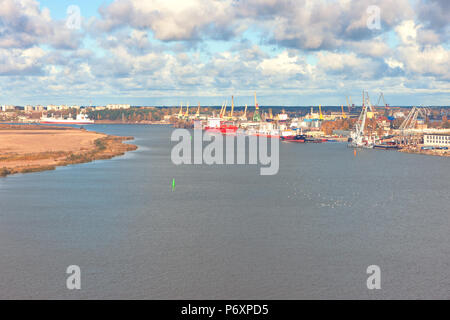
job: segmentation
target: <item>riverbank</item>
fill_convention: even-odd
[[[450,157],[450,150],[437,149],[431,150],[422,150],[421,147],[405,147],[397,151],[400,151],[398,152],[409,153],[417,154],[430,155],[437,156]]]
[[[27,125],[0,125],[0,176],[4,176],[12,174],[34,172],[49,170],[53,170],[58,166],[90,162],[95,160],[108,159],[121,155],[128,151],[136,150],[138,146],[122,143],[125,141],[134,139],[131,137],[125,137],[113,136],[74,128]]]

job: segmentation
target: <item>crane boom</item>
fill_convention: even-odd
[[[234,96],[232,96],[232,101],[230,113],[229,115],[231,119],[233,117],[234,107]]]
[[[255,122],[259,122],[261,121],[261,117],[259,113],[259,106],[257,102],[256,95],[256,91],[254,95],[255,101],[255,111],[253,115],[253,121]]]
[[[224,107],[220,116],[221,118],[225,116],[226,112],[227,105],[227,101],[225,101]]]
[[[347,117],[344,111],[343,105],[341,105],[342,114],[342,118],[344,119],[348,118]]]
[[[189,115],[189,103],[187,103],[185,115],[186,119]]]

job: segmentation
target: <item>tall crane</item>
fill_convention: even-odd
[[[389,109],[389,104],[386,103],[383,92],[380,92],[380,94],[377,102],[377,106],[379,106],[380,101],[382,98],[384,106],[386,109]]]
[[[230,119],[232,119],[234,110],[234,96],[232,96],[232,100],[231,109],[229,115]]]
[[[366,96],[367,103],[368,103],[371,109],[372,114],[374,117],[376,110],[375,106],[370,103],[369,93],[367,92],[365,92]]]
[[[373,111],[373,107],[371,103],[367,94],[363,90],[362,110],[353,130],[352,130],[350,135],[351,139],[350,145],[353,147],[357,147],[372,148],[374,144],[374,139],[372,135],[366,129],[366,121],[368,117],[368,113]]]
[[[321,105],[319,105],[319,119],[322,120],[324,119],[321,108]]]
[[[196,114],[196,118],[199,118],[200,116],[200,103],[199,101],[197,110]]]
[[[346,97],[348,109],[348,113],[351,113],[351,104],[350,106],[351,101],[351,97],[348,96]],[[349,101],[350,99],[350,103]]]
[[[227,105],[227,101],[225,101],[223,108],[220,115],[220,118],[223,118],[225,116],[226,112]]]
[[[259,122],[261,121],[261,117],[259,111],[259,106],[257,102],[256,93],[256,91],[254,95],[255,101],[255,111],[253,117],[253,121],[255,122]]]
[[[405,119],[402,123],[399,128],[401,130],[414,129],[419,115],[423,118],[426,119],[427,117],[431,112],[432,111],[428,108],[422,107],[416,107],[414,106],[410,111],[406,118]]]
[[[182,102],[180,105],[180,110],[178,116],[178,118],[181,118],[183,115],[183,111]]]
[[[247,104],[245,104],[245,107],[243,116],[241,117],[243,120],[247,120]]]
[[[373,147],[373,143],[369,139],[365,132],[365,128],[367,117],[368,111],[372,109],[370,102],[366,96],[364,90],[363,92],[362,109],[359,117],[355,125],[355,127],[352,131],[350,135],[351,139],[351,146],[356,147],[366,147],[370,148]]]
[[[347,117],[344,111],[343,105],[341,105],[342,114],[342,118],[344,119],[348,118]]]
[[[223,107],[224,109],[224,103],[222,103],[221,108],[219,113],[219,117],[222,117]]]
[[[188,118],[189,114],[189,103],[187,103],[185,115],[186,118]]]

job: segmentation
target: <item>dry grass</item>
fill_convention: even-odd
[[[10,174],[35,172],[49,170],[53,170],[58,166],[62,166],[89,162],[102,159],[109,159],[116,156],[121,155],[128,151],[137,150],[136,145],[126,144],[122,141],[132,140],[132,137],[106,136],[102,134],[96,134],[96,136],[91,132],[78,129],[68,129],[73,131],[78,140],[73,140],[72,143],[78,143],[80,134],[83,135],[83,131],[90,139],[93,137],[101,137],[94,140],[87,146],[70,148],[66,151],[51,151],[24,153],[14,152],[5,152],[0,155],[0,178]],[[53,134],[51,130],[49,133],[48,127],[45,127],[45,132],[39,133],[37,140],[42,141],[41,136]],[[2,125],[0,130],[18,130],[16,125],[13,129],[6,128]],[[34,126],[26,126],[25,130],[35,130]],[[48,148],[53,148],[55,144],[47,143]],[[60,129],[65,131],[65,128]]]

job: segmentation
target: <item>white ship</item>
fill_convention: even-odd
[[[48,117],[44,116],[40,118],[40,123],[45,124],[71,124],[80,125],[93,124],[96,122],[93,120],[89,119],[89,117],[85,114],[78,114],[75,119],[71,118],[69,114],[69,118],[65,119],[61,117],[61,118]]]

